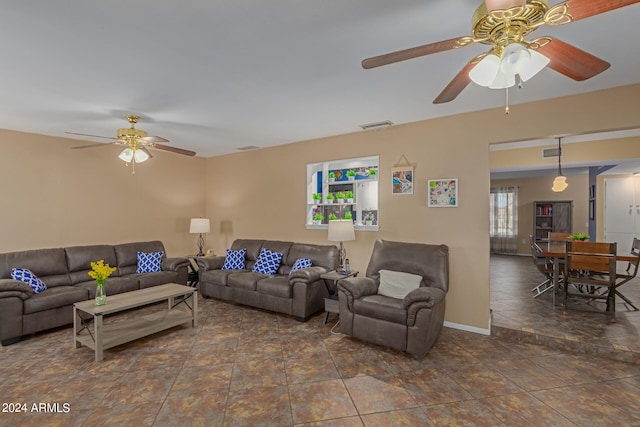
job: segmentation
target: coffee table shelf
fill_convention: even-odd
[[[96,306],[93,300],[85,301],[74,304],[74,346],[79,349],[83,344],[95,351],[95,361],[103,361],[103,351],[116,346],[186,323],[192,323],[193,327],[197,326],[197,292],[195,288],[176,284],[166,284],[158,286],[110,296],[106,305]],[[168,301],[168,309],[132,319],[127,319],[103,325],[103,315],[112,314],[162,301]],[[89,327],[80,316],[80,312],[93,316],[93,333],[90,333]],[[191,311],[177,310],[175,307],[184,303]],[[192,307],[185,303],[192,301]],[[176,298],[182,298],[177,303]],[[80,335],[85,330],[86,334]]]

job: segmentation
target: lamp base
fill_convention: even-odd
[[[201,232],[198,239],[198,245],[199,251],[197,255],[198,256],[204,256],[203,248],[204,246],[204,238]]]

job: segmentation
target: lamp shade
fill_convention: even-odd
[[[355,240],[355,235],[353,221],[351,220],[330,220],[328,223],[328,240],[338,242],[351,241]]]
[[[481,86],[488,87],[494,82],[499,71],[500,63],[500,59],[495,54],[489,53],[469,72],[469,76],[473,82]]]
[[[140,149],[139,149],[134,152],[134,158],[136,163],[141,163],[149,159],[150,157],[146,150]]]
[[[132,161],[134,154],[133,150],[130,148],[125,148],[119,155],[118,157],[122,160],[128,163]]]
[[[566,177],[562,175],[559,175],[554,179],[552,187],[552,191],[557,192],[561,192],[565,190],[568,186],[568,184],[566,181]]]
[[[192,218],[190,222],[190,228],[189,232],[194,234],[203,233],[210,233],[210,222],[208,218]]]

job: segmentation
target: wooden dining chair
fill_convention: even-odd
[[[564,314],[568,316],[567,305],[569,297],[587,298],[591,301],[598,300],[605,300],[606,304],[605,312],[610,318],[611,322],[615,324],[615,302],[617,273],[616,275],[617,243],[570,241],[566,242],[565,252],[564,295]]]
[[[543,250],[535,241],[533,236],[529,234],[529,238],[533,263],[544,276],[545,280],[533,288],[530,292],[534,292],[534,299],[554,288],[553,281],[553,265],[548,258],[543,255]]]
[[[634,311],[638,311],[638,308],[626,297],[617,289],[622,285],[625,284],[636,277],[637,275],[640,263],[640,240],[634,237],[631,250],[631,255],[635,257],[634,260],[629,262],[625,273],[621,274],[617,274],[615,289],[615,294],[625,301],[626,304],[632,307]]]
[[[555,242],[566,241],[570,239],[571,233],[557,232],[549,232],[548,236],[548,240],[551,242]]]

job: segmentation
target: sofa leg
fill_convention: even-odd
[[[1,341],[2,346],[7,346],[12,345],[20,341],[21,337],[15,337],[13,338],[12,338],[4,340]]]
[[[310,317],[311,316],[307,317],[300,317],[296,316],[295,319],[296,321],[301,322],[306,322]]]

